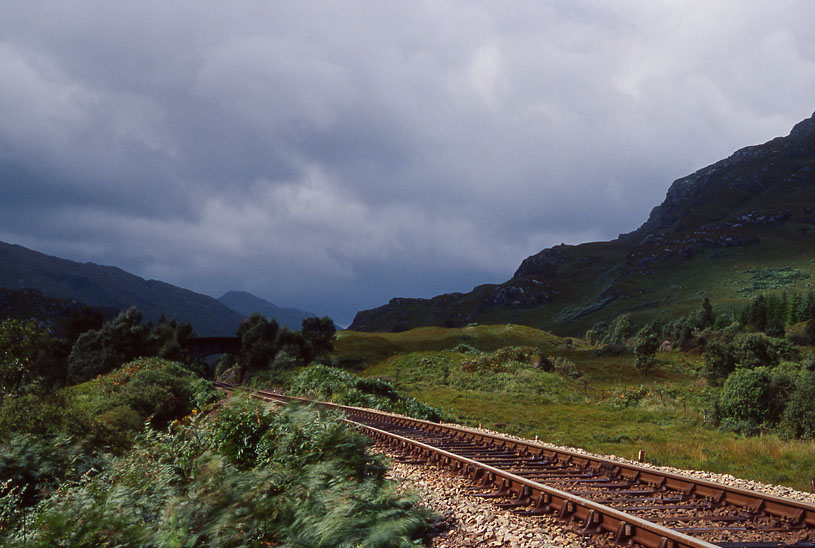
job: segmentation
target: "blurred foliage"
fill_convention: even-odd
[[[292,408],[276,414],[256,402],[241,400],[206,419],[197,414],[175,424],[170,432],[148,430],[141,434],[132,452],[110,460],[105,471],[62,487],[0,532],[3,546],[262,546],[266,545],[326,547],[346,546],[385,547],[421,546],[422,536],[428,532],[432,518],[428,510],[414,506],[415,498],[395,493],[395,484],[384,479],[385,462],[367,451],[367,440],[359,433],[345,428],[336,415],[307,408]],[[256,429],[258,421],[266,427],[263,433]]]

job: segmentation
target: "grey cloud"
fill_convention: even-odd
[[[809,2],[600,2],[596,1],[520,2],[508,6],[454,0],[405,4],[359,1],[339,4],[295,3],[142,2],[133,4],[81,1],[6,7],[0,22],[0,238],[70,258],[105,262],[211,294],[243,288],[281,304],[324,312],[348,322],[356,310],[381,304],[392,296],[426,296],[508,278],[523,258],[549,245],[610,238],[635,228],[661,199],[671,181],[743,147],[782,134],[813,111],[811,92],[815,87],[815,42],[808,27],[815,10]]]

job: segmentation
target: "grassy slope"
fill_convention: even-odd
[[[639,392],[642,379],[633,365],[633,356],[600,356],[580,342],[571,346],[556,336],[524,326],[479,326],[459,329],[422,328],[400,333],[342,333],[337,343],[337,355],[363,357],[372,364],[362,375],[388,378],[405,392],[429,404],[444,407],[464,422],[532,438],[537,434],[543,441],[632,458],[643,449],[649,462],[730,474],[756,480],[807,489],[815,461],[815,443],[783,441],[774,436],[747,438],[719,432],[705,418],[705,409],[709,402],[709,391],[698,378],[701,357],[677,353],[660,353],[661,365],[645,383],[639,402],[625,408],[622,402]],[[575,380],[522,370],[524,381],[520,386],[502,377],[491,377],[492,386],[478,381],[460,368],[469,356],[450,350],[461,342],[486,351],[509,345],[537,346],[544,356],[562,356],[574,362],[583,376]],[[444,364],[445,374],[439,373],[437,364]]]
[[[613,301],[594,313],[573,319],[564,314],[564,308],[571,310],[589,307],[597,302],[574,293],[564,294],[564,300],[549,306],[516,313],[516,321],[541,327],[551,325],[554,332],[579,336],[594,323],[601,320],[609,320],[622,313],[630,313],[635,321],[644,324],[654,319],[667,320],[683,316],[697,308],[705,295],[709,296],[719,312],[737,311],[747,303],[752,294],[745,292],[753,276],[752,271],[770,268],[792,267],[807,273],[810,277],[788,285],[783,289],[803,291],[810,289],[815,281],[815,248],[811,237],[790,238],[788,232],[778,233],[764,230],[760,244],[741,247],[705,249],[689,260],[676,260],[663,266],[658,275],[631,277],[615,284],[629,294],[632,298]],[[585,295],[598,295],[597,287],[602,283],[602,275],[599,271],[595,280],[581,280],[567,271],[563,277],[579,280],[575,286],[581,288]]]

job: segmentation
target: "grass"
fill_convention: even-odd
[[[773,434],[750,438],[717,430],[710,420],[711,399],[715,393],[700,380],[701,355],[671,352],[657,354],[660,364],[645,381],[634,367],[634,355],[610,356],[597,354],[595,349],[576,339],[570,344],[548,333],[520,326],[480,326],[460,329],[426,328],[400,333],[345,333],[337,343],[338,354],[363,349],[371,364],[360,375],[387,379],[395,384],[399,390],[427,404],[444,409],[460,423],[484,427],[545,442],[581,448],[603,454],[613,454],[632,459],[642,450],[648,462],[660,465],[703,470],[808,490],[815,465],[815,442],[782,440]],[[531,365],[522,363],[507,366],[506,371],[465,370],[469,355],[451,350],[462,342],[490,353],[504,341],[539,349],[544,357],[562,356],[575,363],[581,376],[576,379],[534,369]]]
[[[338,332],[335,344],[335,353],[344,359],[362,361],[370,365],[374,365],[391,356],[408,352],[449,350],[459,344],[467,344],[483,351],[492,351],[508,346],[528,345],[546,349],[554,349],[565,342],[561,338],[546,332],[522,325],[474,325],[462,328],[423,327],[397,333],[380,332],[368,333],[349,331]]]

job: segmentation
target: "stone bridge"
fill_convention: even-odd
[[[190,356],[199,361],[208,356],[222,354],[238,354],[240,350],[240,340],[235,337],[198,337],[188,339],[186,349]],[[214,378],[214,364],[209,367],[209,377]]]

